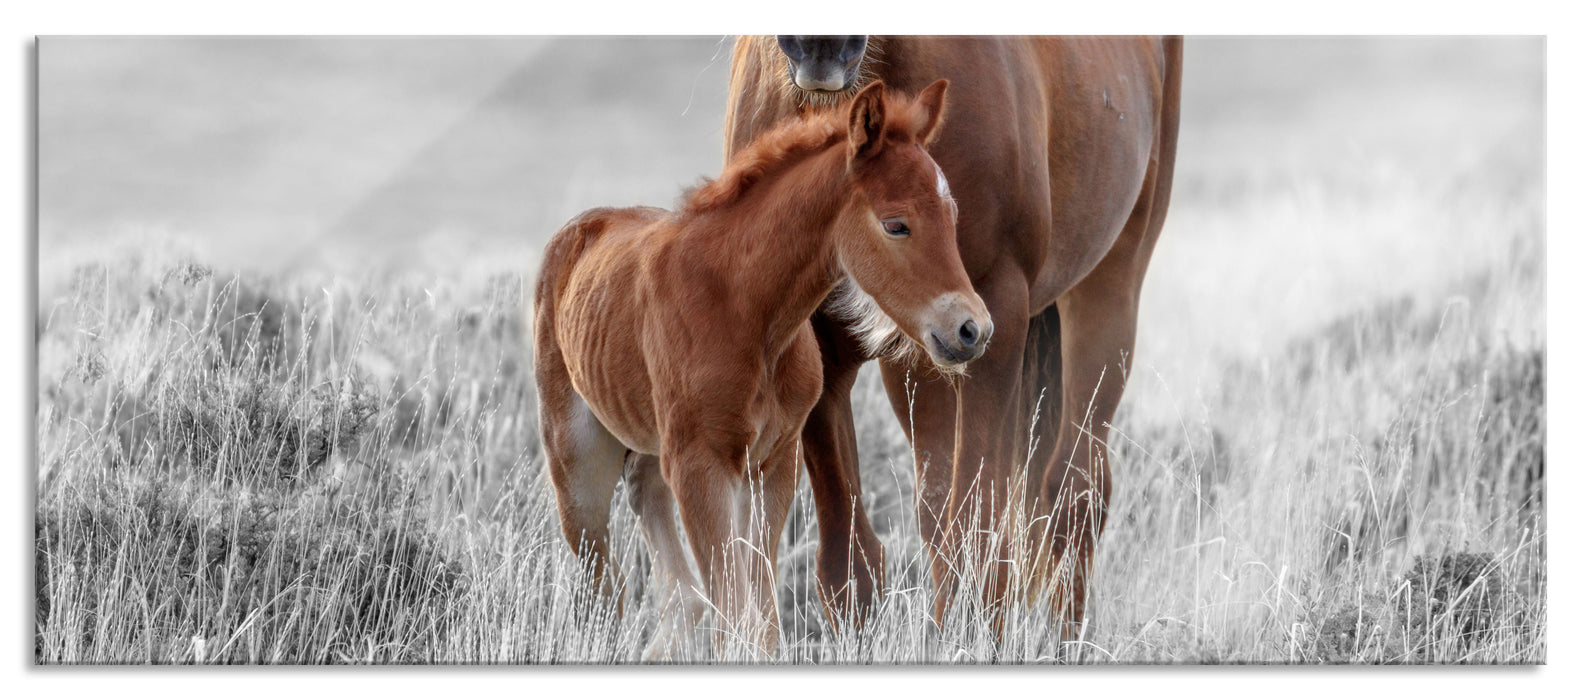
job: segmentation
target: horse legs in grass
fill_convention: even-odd
[[[1050,515],[1046,539],[1037,546],[1033,571],[1042,591],[1050,592],[1052,607],[1065,639],[1075,639],[1084,620],[1086,596],[1097,542],[1105,526],[1112,485],[1108,451],[1109,429],[1124,391],[1135,342],[1139,297],[1144,274],[1161,226],[1169,194],[1168,185],[1159,188],[1157,173],[1151,171],[1134,211],[1110,252],[1086,277],[1056,300],[1061,348],[1059,423],[1055,448],[1029,477],[1038,481],[1039,512]]]
[[[995,611],[997,621],[1011,571],[1010,540],[999,533],[1011,492],[1013,467],[1020,464],[1019,438],[1009,429],[1026,421],[1019,401],[1023,354],[1027,326],[1025,281],[1017,274],[990,277],[992,287],[979,289],[995,321],[995,335],[984,355],[972,364],[967,381],[958,383],[936,376],[924,369],[888,364],[882,369],[891,405],[912,439],[917,482],[916,503],[921,534],[928,552],[935,589],[935,623],[942,623],[947,607],[969,566],[974,569],[967,578],[979,585],[985,607]]]
[[[774,449],[761,464],[758,481],[759,489],[745,505],[748,512],[739,512],[738,521],[751,523],[748,533],[753,551],[749,554],[754,565],[751,582],[753,588],[750,598],[765,616],[768,624],[760,647],[773,654],[778,642],[780,629],[777,596],[778,551],[781,538],[794,496],[801,468],[799,435],[793,437]]]
[[[1124,388],[1135,332],[1135,295],[1094,297],[1074,289],[1058,302],[1065,340],[1061,404],[1056,444],[1044,462],[1034,512],[1049,515],[1044,540],[1036,547],[1035,590],[1048,594],[1063,639],[1076,639],[1085,614],[1085,600],[1097,541],[1105,525],[1111,490],[1111,475],[1108,457],[1108,432]]]
[[[779,642],[779,616],[775,601],[775,577],[779,536],[787,516],[796,481],[795,441],[789,441],[791,449],[778,448],[755,470],[749,468],[745,449],[723,450],[694,446],[667,449],[660,466],[674,495],[709,598],[722,623],[715,647],[722,650],[728,637],[755,645],[762,654],[773,655]]]
[[[802,431],[806,465],[817,511],[819,542],[817,562],[820,595],[828,619],[838,627],[845,621],[861,626],[884,585],[884,563],[882,547],[863,506],[857,443],[851,403],[851,392],[863,360],[855,340],[848,338],[841,324],[820,313],[812,320],[819,329],[823,363],[824,388]]]
[[[549,473],[557,496],[556,500],[562,531],[568,542],[588,564],[594,586],[606,599],[620,605],[614,572],[609,569],[609,520],[612,497],[621,475],[626,449],[593,415],[583,400],[572,391],[566,397],[542,397],[540,419],[544,429],[544,445]]]
[[[667,660],[674,653],[678,638],[686,638],[707,613],[708,603],[704,598],[703,587],[693,572],[675,520],[673,494],[661,475],[659,459],[651,455],[632,454],[627,464],[626,478],[629,502],[639,520],[642,534],[649,551],[661,606],[656,633],[644,651],[644,659],[648,661]]]
[[[1059,439],[1063,402],[1062,383],[1061,332],[1058,306],[1051,305],[1047,310],[1030,318],[1024,355],[1021,401],[1025,414],[1019,424],[1028,452],[1022,456],[1026,470],[1023,508],[1031,517],[1039,516],[1034,506],[1039,497],[1041,484]]]
[[[552,330],[551,319],[540,311],[535,325],[534,364],[539,396],[541,440],[555,494],[562,532],[571,546],[589,565],[595,589],[620,608],[613,573],[608,571],[609,545],[609,519],[612,495],[620,478],[627,449],[596,418],[585,401],[574,389]]]

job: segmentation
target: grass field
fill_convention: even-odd
[[[1190,43],[1177,194],[1146,287],[1136,366],[1110,441],[1117,484],[1082,641],[1057,649],[1041,614],[1019,610],[999,643],[965,610],[936,627],[911,502],[912,458],[873,373],[864,371],[856,399],[866,499],[890,562],[885,602],[862,633],[834,635],[823,618],[812,581],[815,524],[804,482],[781,548],[782,663],[1542,663],[1547,659],[1546,334],[1542,55],[1530,46],[1407,40],[1407,49],[1309,41],[1296,66],[1325,64],[1294,82],[1277,40]],[[521,242],[521,261],[489,258],[460,269],[246,267],[212,260],[180,240],[140,239],[42,246],[37,341],[36,659],[42,663],[572,663],[637,661],[655,623],[645,552],[629,508],[616,508],[615,551],[626,580],[624,617],[590,599],[573,553],[560,536],[542,467],[520,296],[539,238]],[[714,657],[700,641],[691,660],[748,661],[745,648]]]

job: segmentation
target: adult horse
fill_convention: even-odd
[[[1175,155],[1182,57],[1181,38],[1063,37],[743,37],[735,43],[726,126],[727,157],[781,120],[841,102],[873,79],[912,92],[939,78],[950,79],[953,95],[945,130],[932,150],[959,204],[958,242],[962,259],[998,330],[963,384],[932,374],[914,361],[881,358],[883,379],[893,410],[909,431],[917,474],[915,505],[936,588],[935,617],[941,619],[963,567],[978,567],[985,602],[996,607],[1010,591],[1050,596],[1067,636],[1083,619],[1087,582],[1112,487],[1105,441],[1125,383],[1134,342],[1140,286],[1167,210]],[[819,519],[821,596],[831,619],[862,618],[883,582],[881,548],[862,505],[850,395],[859,366],[875,355],[837,316],[823,312],[814,318],[824,364],[824,392],[804,428],[803,443]],[[1000,530],[995,550],[968,554],[974,534]],[[1017,531],[1005,521],[1016,504],[1034,523]],[[1012,590],[1013,561],[1030,574]]]

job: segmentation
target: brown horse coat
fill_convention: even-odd
[[[940,80],[913,99],[886,97],[879,83],[858,94],[849,110],[793,122],[760,138],[733,158],[720,178],[693,190],[677,213],[652,208],[594,209],[572,220],[548,242],[533,302],[534,353],[543,440],[564,536],[591,561],[595,581],[608,594],[615,588],[607,572],[609,500],[624,473],[665,594],[680,597],[685,628],[710,604],[721,613],[725,628],[772,652],[779,637],[773,586],[777,546],[796,483],[799,437],[823,384],[818,346],[808,319],[838,286],[942,366],[955,367],[980,355],[993,327],[956,254],[954,210],[938,167],[923,148],[940,122],[946,84]],[[677,505],[703,582],[693,579],[672,518],[672,503]],[[668,629],[661,629],[649,656],[668,653]]]
[[[960,256],[998,327],[995,341],[960,388],[918,373],[906,362],[885,361],[882,370],[893,407],[911,436],[918,473],[917,513],[936,581],[936,616],[945,610],[958,566],[988,567],[985,599],[997,604],[1010,584],[1009,548],[1019,539],[1003,538],[1001,551],[958,557],[972,532],[1008,527],[993,521],[1019,502],[1040,525],[1022,539],[1028,594],[1052,595],[1069,623],[1081,623],[1094,546],[1105,522],[1111,482],[1105,440],[1123,389],[1135,336],[1139,289],[1167,210],[1175,155],[1182,56],[1180,37],[933,37],[837,38],[739,38],[733,61],[726,131],[728,156],[779,121],[841,101],[871,78],[908,90],[945,77],[953,84],[950,120],[932,151],[951,184],[959,207]],[[869,355],[841,321],[822,313],[813,318],[823,352],[825,391],[806,424],[804,445],[820,523],[819,569],[826,609],[836,616],[862,613],[883,581],[882,553],[862,506],[849,396],[856,371]],[[1043,421],[1029,425],[1041,394]]]

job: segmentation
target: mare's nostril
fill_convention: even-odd
[[[837,55],[838,60],[843,64],[850,64],[860,58],[865,53],[866,43],[866,36],[851,36],[844,41]]]
[[[791,61],[796,62],[802,61],[806,58],[807,54],[800,37],[794,36],[781,35],[777,37],[777,42],[782,51]]]
[[[974,321],[969,319],[962,324],[959,331],[960,339],[966,346],[971,347],[975,345],[980,336],[978,326]]]

